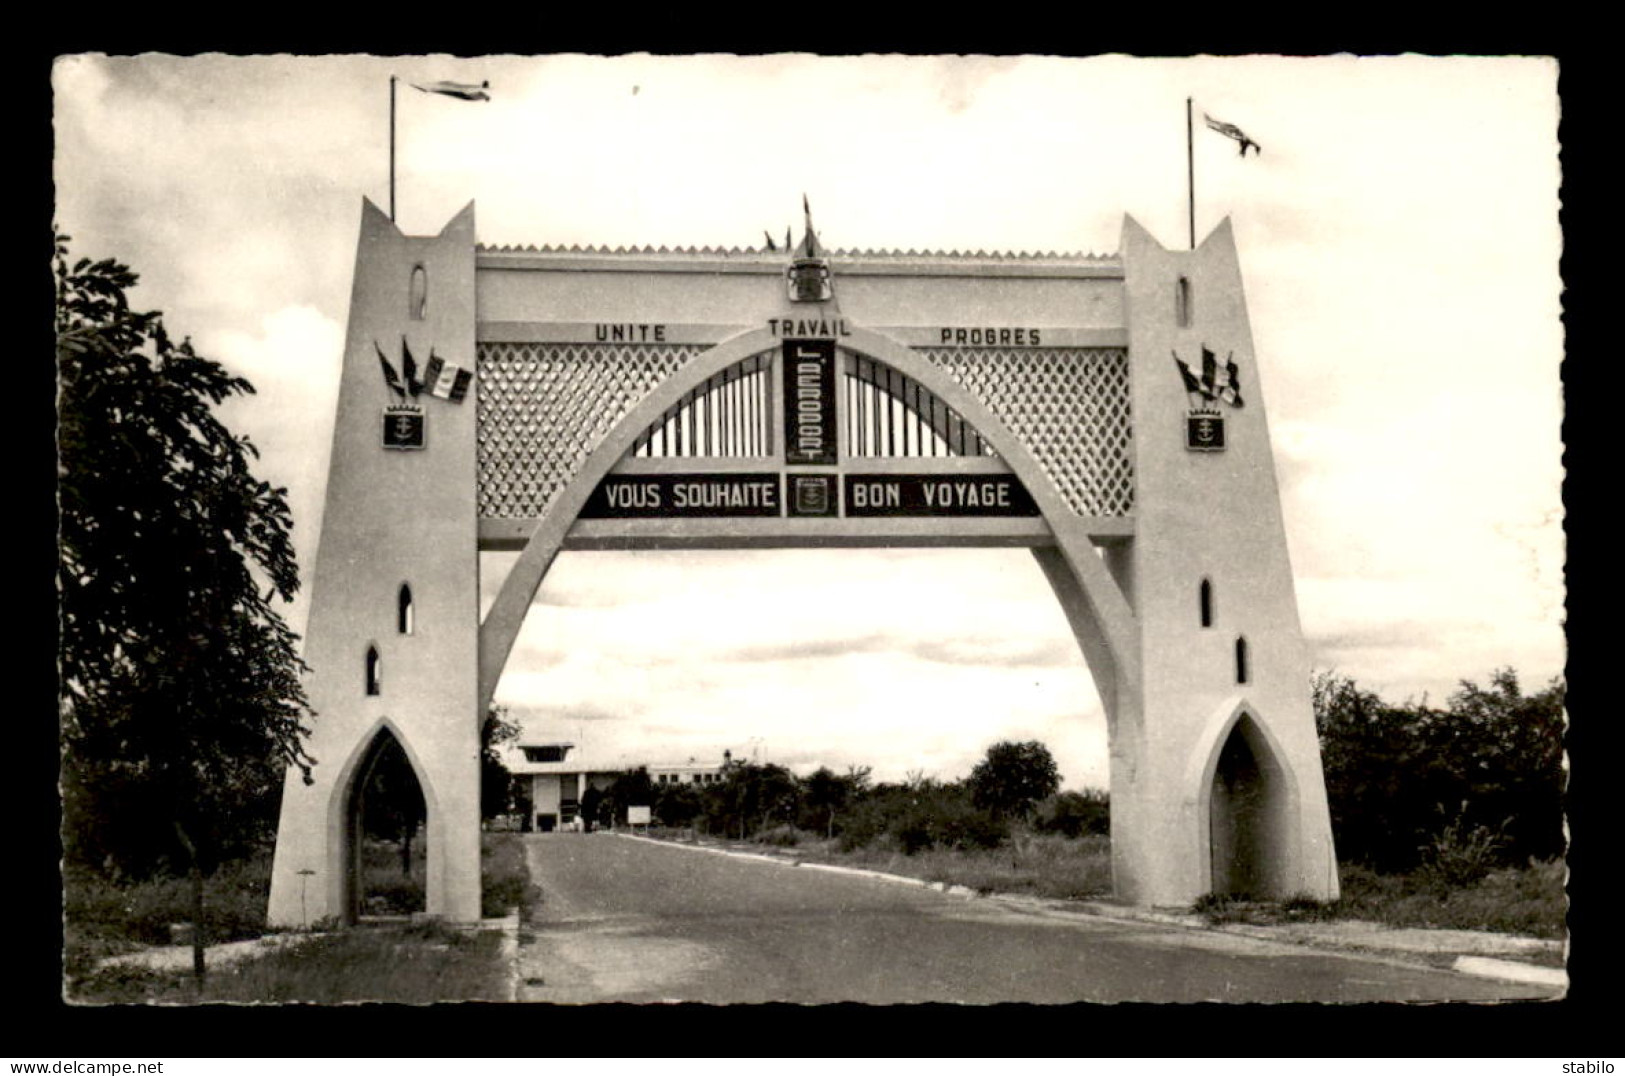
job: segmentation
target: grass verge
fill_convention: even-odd
[[[87,1003],[304,1002],[481,1000],[501,998],[506,988],[506,969],[500,966],[500,934],[461,931],[431,923],[379,926],[321,935],[234,965],[210,966],[205,995],[198,999],[189,974],[132,967],[100,967],[108,957],[170,942],[170,925],[190,920],[190,892],[187,880],[161,878],[135,883],[115,883],[92,872],[69,869],[64,879],[65,970],[68,999]],[[205,906],[210,944],[265,936],[271,860],[268,849],[264,855],[226,865],[206,880]],[[532,890],[520,835],[510,833],[482,833],[482,917],[497,918],[528,905]],[[378,875],[399,876],[398,860],[379,858]]]
[[[482,918],[498,918],[506,916],[514,908],[519,908],[523,917],[533,895],[533,888],[525,858],[522,835],[515,832],[487,832],[482,835]]]
[[[1059,899],[1081,899],[1105,897],[1112,893],[1110,839],[1096,836],[1076,838],[1016,833],[1007,844],[991,849],[957,849],[931,848],[908,855],[881,842],[843,853],[836,850],[809,850],[811,858],[864,867],[940,883],[963,886],[980,893],[1012,893]]]
[[[70,980],[89,973],[102,959],[148,946],[170,944],[170,926],[191,921],[191,888],[188,879],[162,877],[136,882],[114,882],[90,870],[68,866],[63,873],[64,923],[64,970]],[[272,856],[267,849],[262,854],[225,864],[204,881],[206,935],[212,943],[261,937],[267,930],[266,917]]]
[[[1566,936],[1565,866],[1559,859],[1522,867],[1496,870],[1468,885],[1448,886],[1425,870],[1403,875],[1382,875],[1355,863],[1340,866],[1341,898],[1334,903],[1302,899],[1280,902],[1257,902],[1224,898],[1205,898],[1195,909],[1213,922],[1239,922],[1266,925],[1279,923],[1364,919],[1399,928],[1409,927],[1487,931],[1555,940]]]
[[[982,893],[1018,893],[1062,899],[1109,897],[1112,890],[1110,842],[1108,837],[1091,835],[1077,838],[1017,831],[1005,844],[993,849],[953,849],[934,847],[906,854],[890,838],[884,836],[865,846],[842,851],[840,842],[786,827],[777,827],[742,847],[773,850],[807,861],[866,868],[951,885],[960,885]],[[653,830],[650,836],[687,842],[695,839],[689,830]]]
[[[501,953],[502,937],[499,932],[458,930],[430,922],[410,925],[359,928],[321,935],[241,963],[210,969],[200,997],[189,972],[120,967],[102,969],[78,981],[68,999],[93,1004],[292,1003],[334,1004],[371,1001],[416,1004],[445,1001],[506,1000],[507,969]]]
[[[1352,919],[1370,920],[1396,927],[1446,928],[1504,933],[1551,940],[1566,937],[1565,865],[1559,860],[1494,871],[1469,884],[1451,884],[1436,872],[1424,869],[1405,875],[1382,875],[1358,864],[1340,865],[1341,899],[1332,903],[1303,898],[1281,901],[1250,901],[1233,898],[1204,898],[1193,909],[1213,922],[1242,922],[1260,925]],[[1014,893],[1064,899],[1108,898],[1112,892],[1110,840],[1104,836],[1067,837],[1016,831],[1004,845],[990,850],[929,849],[907,855],[885,839],[843,853],[838,842],[779,826],[754,843],[758,850],[772,850],[804,860],[855,866],[966,887],[982,893]],[[652,835],[681,840],[694,838],[686,831],[655,831]]]

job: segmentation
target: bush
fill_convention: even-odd
[[[1556,679],[1534,694],[1525,695],[1512,669],[1497,670],[1487,689],[1465,680],[1444,709],[1413,703],[1393,706],[1344,677],[1322,672],[1313,681],[1313,699],[1333,830],[1340,856],[1388,873],[1410,872],[1420,866],[1434,867],[1439,878],[1477,879],[1490,869],[1560,856],[1564,850],[1562,744],[1564,732],[1564,683]]]
[[[1381,874],[1356,864],[1343,864],[1340,869],[1341,899],[1335,906],[1340,914],[1401,926],[1486,930],[1552,939],[1563,938],[1566,926],[1565,864],[1559,858],[1546,861],[1533,861],[1521,867],[1497,868],[1464,887],[1442,888],[1425,871],[1410,875]]]
[[[778,824],[766,828],[753,835],[752,840],[759,843],[775,847],[796,847],[812,836],[788,824]]]
[[[187,878],[157,877],[138,882],[116,883],[91,869],[71,866],[64,867],[64,915],[67,926],[75,932],[142,944],[169,945],[171,924],[190,922],[192,914],[192,886]],[[209,943],[257,937],[265,933],[271,859],[269,852],[251,858],[224,863],[205,880],[205,927]]]
[[[1061,792],[1047,798],[1038,805],[1033,818],[1033,827],[1037,832],[1077,838],[1087,835],[1110,835],[1109,795],[1105,792],[1091,789],[1080,792]]]
[[[403,873],[399,842],[364,837],[362,841],[362,876],[360,880],[361,915],[406,915],[426,910],[427,840],[415,840],[410,847],[411,857],[410,870]]]
[[[972,849],[997,847],[1009,837],[1009,824],[991,812],[973,806],[968,790],[961,785],[938,785],[926,783],[911,789],[899,789],[866,801],[854,815],[842,836],[842,847],[849,849],[872,843],[883,836],[907,856],[932,848]]]
[[[1467,825],[1464,804],[1462,812],[1422,849],[1423,865],[1418,873],[1423,881],[1439,889],[1451,889],[1469,885],[1483,878],[1501,864],[1501,854],[1508,842],[1505,837],[1506,822],[1495,828]]]
[[[513,908],[527,909],[531,888],[531,883],[521,840],[514,835],[504,833],[482,835],[482,916],[487,918],[504,917]]]

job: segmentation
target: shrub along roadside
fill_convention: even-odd
[[[1013,893],[1059,899],[1108,899],[1112,891],[1110,844],[1107,838],[1096,836],[1075,839],[1017,829],[1006,844],[992,848],[960,848],[936,847],[910,854],[881,845],[831,857],[832,861],[855,864],[928,881],[962,886],[980,893]]]
[[[94,871],[70,865],[64,868],[64,971],[70,980],[88,973],[101,959],[147,946],[171,944],[170,925],[190,922],[192,893],[189,879],[162,876],[140,881],[115,882]],[[265,918],[272,858],[268,849],[253,856],[225,863],[205,880],[205,910],[206,935],[212,944],[258,937],[267,932]]]
[[[482,918],[501,918],[517,907],[524,914],[534,893],[525,858],[523,839],[517,832],[482,833]]]
[[[1425,867],[1406,874],[1380,874],[1358,863],[1340,865],[1341,899],[1332,903],[1303,898],[1280,902],[1206,897],[1193,908],[1215,922],[1283,923],[1363,919],[1391,926],[1477,930],[1553,939],[1566,936],[1565,864],[1560,859],[1497,869],[1465,885],[1451,884],[1441,872]],[[994,848],[931,847],[910,854],[885,834],[855,849],[808,832],[779,826],[754,843],[792,849],[800,860],[856,866],[969,888],[982,893],[1015,893],[1062,899],[1110,899],[1112,892],[1110,841],[1104,834],[1072,838],[1016,827],[1007,842]],[[657,836],[678,837],[678,833],[655,831]]]
[[[1341,899],[1331,903],[1302,898],[1279,903],[1205,897],[1194,909],[1215,923],[1236,922],[1264,924],[1362,919],[1397,928],[1463,929],[1520,935],[1552,940],[1566,937],[1565,865],[1559,859],[1518,867],[1497,869],[1464,886],[1445,884],[1438,875],[1424,869],[1405,874],[1381,874],[1357,863],[1340,866]]]
[[[323,937],[231,967],[210,967],[205,1000],[256,1001],[297,1000],[364,1000],[425,1001],[487,998],[502,987],[500,975],[491,987],[485,966],[496,958],[486,942],[468,942],[469,933],[429,924],[410,927],[366,928]],[[170,944],[169,924],[185,921],[190,907],[189,883],[185,879],[159,878],[141,882],[115,883],[92,871],[69,867],[64,880],[65,971],[72,1000],[98,1002],[197,1000],[190,976],[132,968],[96,970],[105,958],[146,946]],[[247,939],[268,934],[265,918],[271,861],[269,849],[248,859],[225,864],[207,880],[210,943]],[[518,834],[482,834],[482,916],[499,917],[525,905],[532,888]],[[367,974],[391,978],[390,960],[409,971],[402,981],[369,985]],[[444,994],[431,993],[435,975],[445,977]],[[437,956],[424,957],[425,946]]]
[[[100,971],[76,985],[70,996],[73,1001],[97,1003],[188,1003],[237,1002],[326,1004],[365,1001],[417,1004],[441,1001],[506,1000],[507,968],[501,952],[502,938],[499,932],[455,929],[431,921],[417,924],[359,928],[319,935],[248,961],[211,969],[200,998],[190,972],[113,968]]]

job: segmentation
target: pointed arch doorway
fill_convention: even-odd
[[[345,874],[341,919],[347,926],[373,919],[408,916],[426,911],[426,871],[428,847],[428,800],[416,768],[395,731],[386,723],[377,730],[357,763],[344,798],[343,821]]]
[[[1210,763],[1206,791],[1208,892],[1217,897],[1252,899],[1279,899],[1293,896],[1294,878],[1280,852],[1296,836],[1298,801],[1296,783],[1263,724],[1248,709],[1241,709],[1216,749]]]

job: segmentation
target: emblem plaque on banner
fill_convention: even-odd
[[[796,516],[832,516],[836,514],[833,475],[792,475],[790,479],[792,494],[790,500],[790,514]]]
[[[420,450],[424,448],[426,439],[425,416],[421,408],[410,406],[393,406],[385,409],[384,414],[382,446],[387,449]]]
[[[1186,416],[1186,448],[1196,451],[1222,451],[1226,448],[1224,416],[1216,411],[1193,410]]]

